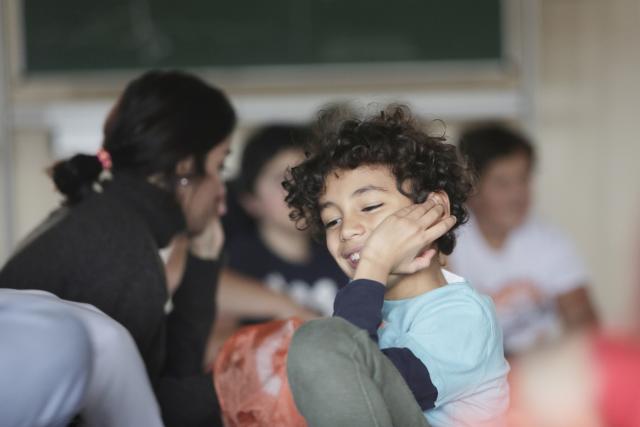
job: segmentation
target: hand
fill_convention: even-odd
[[[192,254],[199,258],[209,260],[214,260],[219,257],[224,241],[224,233],[220,218],[217,215],[210,220],[208,224],[202,232],[196,235],[190,236],[189,240],[190,244],[190,250]]]
[[[304,307],[295,304],[290,311],[284,311],[277,317],[282,318],[297,317],[304,321],[312,320],[317,319],[321,317],[318,313]]]
[[[445,207],[430,200],[422,204],[409,206],[399,210],[382,221],[368,239],[362,251],[354,279],[366,278],[386,283],[389,274],[412,274],[429,266],[433,257],[437,253],[436,249],[430,247],[435,241],[450,230],[456,224],[456,218],[452,216],[445,216]]]
[[[536,285],[531,281],[524,279],[520,280],[514,280],[508,283],[497,292],[491,295],[497,308],[499,309],[510,306],[515,300],[527,300],[537,305],[543,300],[544,296]]]

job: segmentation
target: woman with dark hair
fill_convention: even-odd
[[[133,337],[142,356],[161,407],[165,423],[170,426],[215,425],[220,422],[211,376],[204,373],[202,361],[207,337],[213,321],[219,254],[223,239],[220,217],[225,211],[225,189],[219,173],[229,149],[229,139],[237,117],[226,95],[194,76],[176,71],[149,71],[128,85],[106,120],[102,147],[97,156],[78,155],[54,165],[52,173],[56,186],[66,197],[63,207],[56,211],[25,240],[0,272],[0,287],[46,290],[68,300],[92,304],[125,326]],[[158,251],[182,233],[189,238],[189,251],[186,267],[179,286],[172,296],[168,293],[164,267]]]

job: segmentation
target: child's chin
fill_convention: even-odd
[[[354,270],[350,268],[340,268],[351,281],[355,275],[355,270]]]

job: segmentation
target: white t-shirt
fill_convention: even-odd
[[[509,235],[503,247],[497,251],[488,245],[477,226],[476,222],[472,216],[468,223],[459,229],[456,248],[450,258],[452,271],[467,278],[471,284],[483,293],[494,295],[512,285],[525,284],[535,289],[539,296],[535,297],[522,286],[508,297],[503,305],[497,304],[497,314],[504,333],[506,352],[516,353],[529,349],[537,343],[556,337],[561,331],[561,324],[554,301],[557,296],[571,291],[587,282],[587,274],[583,263],[570,240],[558,230],[531,217]]]

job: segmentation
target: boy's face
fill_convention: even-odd
[[[506,157],[498,159],[490,163],[480,178],[477,193],[470,201],[474,214],[481,220],[504,232],[508,232],[522,223],[527,215],[530,206],[531,192],[531,167],[530,160],[525,154],[517,153]]]
[[[341,170],[330,173],[325,180],[325,193],[319,198],[320,213],[322,221],[325,227],[327,248],[347,277],[353,277],[359,260],[359,254],[370,235],[385,218],[401,208],[411,205],[412,201],[397,190],[395,177],[387,166],[362,166],[352,170]]]

